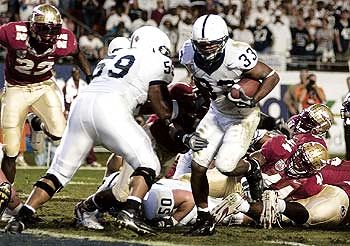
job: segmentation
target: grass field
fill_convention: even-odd
[[[350,245],[349,231],[345,228],[329,231],[299,228],[294,228],[265,230],[257,228],[237,227],[218,227],[216,235],[209,237],[188,237],[182,236],[182,233],[189,228],[183,228],[166,232],[160,232],[155,236],[142,237],[130,231],[118,229],[113,222],[112,218],[106,218],[105,231],[95,231],[76,228],[73,222],[73,213],[74,205],[80,200],[86,197],[93,192],[100,183],[104,171],[102,168],[96,169],[81,168],[77,173],[69,185],[59,193],[49,202],[37,211],[39,216],[45,221],[35,228],[25,231],[25,235],[21,236],[9,235],[0,234],[0,245],[112,245],[111,242],[118,242],[123,245],[130,243],[154,245],[248,245],[274,245],[278,244],[285,245]],[[31,168],[17,170],[16,182],[15,184],[20,197],[24,200],[28,197],[34,183],[39,177],[45,173],[45,169]],[[65,238],[80,238],[80,241],[75,241],[68,243]],[[103,156],[99,156],[99,160],[102,161],[107,157]],[[0,226],[3,228],[6,224],[1,221]],[[38,240],[41,238],[45,238],[46,241]],[[28,236],[35,235],[34,239]]]

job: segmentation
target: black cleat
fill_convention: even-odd
[[[129,229],[141,235],[152,234],[156,234],[155,231],[140,218],[138,213],[136,210],[130,209],[125,209],[121,211],[120,211],[116,217],[116,221],[119,226],[125,228]]]
[[[261,172],[259,163],[254,159],[249,158],[248,160],[251,166],[251,168],[247,174],[246,173],[246,178],[249,185],[250,194],[252,199],[256,201],[259,200],[261,200],[263,191],[263,180]]]
[[[12,217],[4,229],[6,233],[17,234],[17,233],[21,233],[25,228],[25,226],[23,222],[17,217]]]
[[[12,233],[21,233],[24,229],[30,227],[28,226],[33,226],[43,221],[43,220],[34,214],[34,212],[25,205],[19,210],[19,211],[17,215],[15,217],[11,218],[5,228],[5,232]]]
[[[198,212],[198,216],[196,221],[191,230],[184,235],[193,236],[209,236],[214,234],[215,232],[215,223],[214,219],[209,212]]]

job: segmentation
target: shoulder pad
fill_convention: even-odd
[[[143,64],[148,67],[145,71],[145,76],[146,76],[150,79],[150,83],[152,81],[162,81],[168,84],[172,82],[174,74],[174,67],[171,59],[170,58],[160,54],[158,53],[148,52],[142,56],[144,60]]]
[[[258,61],[258,57],[256,52],[249,44],[242,42],[236,41],[229,39],[227,44],[226,47],[227,51],[226,52],[226,63],[227,63],[229,67],[236,68],[243,70],[249,70],[253,68],[257,63]]]
[[[180,50],[179,55],[179,59],[180,63],[184,65],[189,64],[193,62],[194,53],[194,49],[191,40],[189,39],[190,40],[185,41],[181,49]]]
[[[77,41],[73,32],[68,29],[64,28],[63,27],[61,33],[57,38],[57,42],[56,44],[58,49],[60,49],[64,50],[64,55],[67,55],[72,54],[76,52],[78,46]]]

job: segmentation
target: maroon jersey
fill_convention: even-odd
[[[317,136],[310,133],[301,134],[293,135],[293,138],[288,140],[284,135],[278,135],[273,137],[266,142],[262,147],[262,153],[267,161],[267,163],[276,162],[281,159],[287,159],[294,154],[298,147],[304,143],[311,142],[316,142],[322,144],[326,148],[327,148],[326,144],[323,138]]]
[[[14,85],[23,85],[36,83],[44,81],[52,77],[52,69],[56,59],[60,57],[71,55],[77,51],[77,42],[73,33],[69,29],[62,28],[61,33],[58,37],[56,45],[49,51],[39,55],[38,56],[28,43],[29,35],[29,22],[19,21],[21,22],[13,22],[0,26],[0,44],[8,49],[5,64],[5,78],[8,83]]]
[[[310,177],[297,179],[289,177],[285,172],[286,165],[286,160],[292,156],[300,145],[307,142],[317,142],[325,146],[326,145],[323,139],[308,133],[306,134],[300,134],[293,136],[293,138],[289,140],[283,135],[274,136],[262,146],[262,152],[267,162],[261,167],[265,188],[272,189],[278,191],[279,197],[283,199],[287,197],[294,200],[297,199],[301,199],[309,197],[318,193],[322,190],[322,177],[318,174]]]
[[[323,183],[340,187],[341,188],[346,192],[349,197],[350,195],[350,161],[342,160],[338,158],[334,158],[334,159],[329,160],[326,166],[321,169],[319,173],[321,174],[323,181]]]

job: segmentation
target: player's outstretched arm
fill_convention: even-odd
[[[82,71],[85,73],[86,77],[86,82],[89,84],[92,78],[92,73],[91,69],[90,64],[87,59],[83,52],[78,48],[76,53],[74,54],[73,55],[74,59]]]
[[[259,61],[252,69],[244,73],[244,76],[250,78],[257,80],[262,80],[262,84],[261,85],[256,93],[253,98],[255,102],[258,102],[271,92],[273,88],[277,85],[280,79],[277,73],[270,67],[262,62]]]

